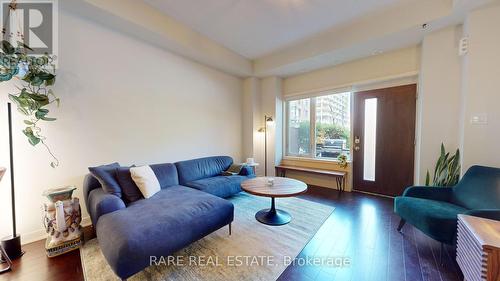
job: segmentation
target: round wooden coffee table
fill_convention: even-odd
[[[300,181],[294,179],[279,177],[259,177],[251,179],[242,182],[241,186],[244,191],[257,196],[271,197],[271,209],[264,209],[256,213],[255,218],[260,222],[269,225],[283,225],[289,223],[291,220],[291,215],[285,211],[275,208],[275,198],[280,197],[290,197],[298,195],[307,191],[307,185]],[[274,180],[273,186],[269,184],[269,179]]]

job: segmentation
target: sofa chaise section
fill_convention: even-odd
[[[179,181],[176,166],[170,163],[151,165],[152,169],[157,177],[161,187],[160,191],[148,199],[142,199],[126,205],[119,196],[107,193],[103,189],[98,181],[91,175],[86,176],[83,188],[85,201],[93,224],[96,230],[97,238],[102,251],[111,268],[120,278],[125,279],[146,268],[150,263],[150,256],[168,256],[216,230],[232,222],[234,214],[234,207],[232,203],[216,196],[188,187],[179,185]]]
[[[182,186],[173,186],[163,189],[148,200],[140,200],[131,204],[125,209],[102,216],[97,223],[96,231],[99,243],[103,253],[111,267],[118,276],[125,278],[134,274],[149,266],[151,256],[160,257],[170,255],[222,227],[231,223],[233,219],[234,208],[231,202],[194,189]]]

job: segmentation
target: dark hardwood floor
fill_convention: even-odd
[[[311,187],[307,193],[301,196],[302,198],[333,206],[335,210],[301,252],[298,258],[317,257],[348,257],[352,265],[347,267],[311,266],[289,266],[278,280],[304,280],[350,280],[354,281],[373,280],[410,281],[423,280],[462,280],[463,278],[454,259],[453,249],[448,248],[443,258],[443,266],[439,262],[439,244],[407,224],[403,229],[403,235],[395,230],[400,219],[393,213],[392,199],[356,193],[345,192],[339,196],[337,192],[330,189]],[[47,280],[76,281],[83,280],[79,251],[74,251],[65,255],[49,259],[45,254],[43,240],[23,246],[26,253],[22,258],[14,261],[14,271],[0,275],[0,280]],[[92,229],[86,227],[85,232],[86,239],[93,237]]]
[[[9,272],[0,275],[0,280],[41,281],[84,281],[83,273],[80,258],[80,252],[76,250],[57,257],[49,258],[46,256],[45,247],[45,240],[43,240],[24,245],[23,246],[23,250],[27,253],[19,259],[13,261],[13,270]],[[84,230],[84,236],[86,240],[90,239],[94,237],[93,231],[91,227],[86,227]]]
[[[317,266],[289,266],[278,279],[283,281],[300,280],[306,281],[315,280],[328,280],[377,281],[386,280],[391,281],[464,280],[454,258],[455,254],[452,247],[447,247],[440,265],[440,244],[429,238],[409,224],[405,225],[401,234],[396,229],[399,222],[399,217],[393,213],[393,199],[363,194],[354,192],[350,193],[346,192],[340,195],[336,192],[323,188],[312,187],[302,198],[329,205],[334,206],[335,210],[301,252],[297,258],[318,257],[346,257],[350,259],[351,265],[347,267]]]

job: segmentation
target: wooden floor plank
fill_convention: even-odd
[[[419,231],[414,229],[414,234],[415,242],[420,259],[421,271],[422,271],[423,279],[427,281],[442,281],[441,275],[439,271],[439,263],[432,251],[427,242],[429,238]]]
[[[406,280],[405,257],[403,247],[403,235],[396,230],[396,227],[399,222],[399,218],[392,216],[391,219],[391,226],[389,229],[388,257],[387,280],[402,280],[400,281]]]

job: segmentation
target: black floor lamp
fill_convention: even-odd
[[[265,122],[264,127],[259,129],[258,131],[264,133],[264,140],[265,138],[264,145],[264,151],[265,157],[264,162],[265,176],[267,176],[267,126],[272,124],[273,122],[273,120],[271,116],[269,116],[265,115],[264,118]]]
[[[10,156],[10,167],[11,189],[11,198],[12,218],[12,222],[13,230],[12,235],[2,238],[0,242],[1,247],[0,252],[1,250],[0,256],[8,256],[3,258],[10,264],[10,259],[15,259],[21,257],[24,253],[21,248],[21,237],[17,233],[16,224],[15,201],[15,188],[14,177],[13,152],[12,129],[12,124],[11,103],[8,103],[9,142]]]

